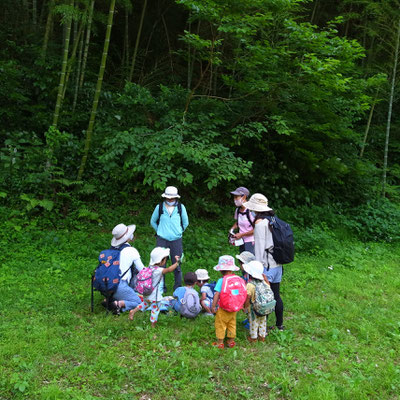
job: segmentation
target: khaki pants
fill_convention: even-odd
[[[217,339],[222,340],[225,338],[225,334],[229,338],[234,339],[236,336],[236,316],[237,312],[228,312],[220,308],[217,311],[215,318],[215,327],[216,335]]]

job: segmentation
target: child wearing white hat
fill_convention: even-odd
[[[129,319],[132,320],[137,311],[142,310],[143,312],[150,307],[151,312],[150,319],[152,327],[155,327],[158,320],[158,316],[160,312],[160,305],[163,295],[163,286],[164,282],[163,278],[165,274],[173,271],[178,267],[180,258],[179,256],[175,256],[175,263],[168,268],[164,268],[171,251],[167,248],[157,247],[152,250],[150,257],[150,264],[149,268],[153,269],[151,278],[152,280],[154,289],[152,290],[151,294],[147,296],[143,296],[143,302],[129,312]]]
[[[265,307],[268,303],[266,302],[271,299],[267,299],[268,296],[272,296],[272,300],[273,302],[273,294],[267,282],[265,281],[263,273],[264,268],[262,263],[255,260],[243,265],[243,269],[249,274],[249,280],[246,287],[247,293],[247,297],[244,308],[248,313],[249,319],[249,325],[250,335],[247,339],[251,342],[256,342],[258,340],[264,342],[267,334],[267,319],[266,315],[261,315],[257,312],[256,305],[256,301],[264,303]],[[272,307],[269,311],[267,312],[272,312]]]
[[[211,307],[214,295],[215,281],[213,285],[208,283],[210,279],[207,269],[196,269],[195,273],[197,277],[197,285],[200,289],[201,294],[200,303],[203,309],[206,314],[211,316],[215,315],[211,311]]]

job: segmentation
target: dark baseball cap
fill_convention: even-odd
[[[236,196],[237,195],[242,195],[240,196],[246,195],[244,196],[249,196],[250,193],[248,189],[244,187],[239,187],[234,191],[230,192],[231,194]]]

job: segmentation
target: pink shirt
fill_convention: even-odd
[[[254,223],[254,218],[252,214],[248,211],[251,224],[249,221],[246,214],[247,214],[247,210],[243,213],[242,214],[239,210],[239,214],[236,209],[234,217],[237,221],[238,226],[239,228],[239,232],[242,233],[248,232],[254,229],[251,223]],[[254,242],[254,235],[249,235],[251,236],[245,236],[242,238],[244,242]]]

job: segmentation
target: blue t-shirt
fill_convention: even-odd
[[[174,291],[173,296],[178,299],[174,302],[174,306],[175,311],[180,312],[181,300],[182,300],[184,296],[186,291],[186,287],[179,287]]]

